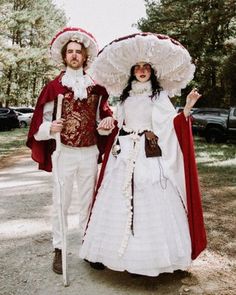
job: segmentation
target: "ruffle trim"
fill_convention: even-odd
[[[195,65],[193,65],[188,51],[183,47],[172,42],[170,38],[161,39],[151,34],[145,37],[140,35],[117,42],[115,42],[105,47],[93,64],[91,69],[95,80],[106,87],[107,91],[116,96],[120,96],[124,88],[126,87],[130,72],[131,67],[140,61],[150,63],[154,70],[162,88],[168,91],[170,96],[176,95],[180,94],[181,89],[185,88],[188,82],[192,80],[195,69]]]
[[[83,75],[83,71],[82,68],[78,70],[75,70],[68,68],[67,67],[66,71],[61,80],[62,81],[62,85],[67,87],[71,89],[74,93],[74,99],[81,99],[79,100],[87,99],[87,87],[94,85],[94,83],[90,77],[87,74]]]

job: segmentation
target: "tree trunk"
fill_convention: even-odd
[[[6,97],[9,98],[10,96],[11,90],[11,86],[12,70],[12,66],[11,68],[10,66],[9,71],[7,75],[8,81],[6,93]],[[8,107],[9,103],[9,99],[6,99],[6,107]]]

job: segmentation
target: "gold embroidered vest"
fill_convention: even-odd
[[[96,128],[96,114],[99,100],[99,96],[95,94],[89,94],[90,86],[88,89],[88,98],[81,100],[75,100],[73,97],[73,92],[69,92],[65,94],[63,101],[62,110],[62,116],[65,120],[65,124],[63,129],[61,133],[61,142],[66,145],[73,147],[86,147],[94,145],[97,143]]]

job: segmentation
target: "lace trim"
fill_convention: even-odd
[[[144,127],[136,130],[135,130],[124,125],[123,125],[122,129],[126,132],[129,133],[133,133],[130,135],[134,134],[138,134],[143,132],[144,131],[153,131],[149,128]]]
[[[134,171],[135,165],[136,160],[139,149],[140,143],[140,137],[137,132],[130,134],[130,137],[133,141],[133,146],[130,151],[129,154],[127,161],[127,165],[125,173],[125,177],[123,188],[123,194],[126,202],[127,214],[127,218],[125,230],[121,245],[118,251],[118,255],[121,257],[124,253],[126,248],[127,247],[129,238],[132,232],[131,229],[132,218],[133,214],[132,201],[133,196],[132,195],[132,176]]]
[[[151,83],[150,81],[144,82],[133,81],[132,84],[132,88],[129,93],[130,96],[134,96],[146,94],[147,95],[151,95],[152,93],[152,88]]]
[[[94,83],[90,77],[87,74],[83,75],[83,69],[74,70],[68,67],[67,67],[66,71],[61,81],[62,81],[62,85],[71,88],[74,93],[74,99],[81,99],[79,100],[87,99],[87,87],[88,87],[95,84]]]

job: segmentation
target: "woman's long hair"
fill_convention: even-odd
[[[127,85],[124,89],[120,97],[120,101],[123,102],[126,100],[129,95],[129,93],[132,88],[132,83],[135,79],[137,82],[136,76],[135,78],[134,71],[135,66],[136,65],[132,66],[132,67],[130,71],[130,76],[128,80]],[[159,94],[159,93],[162,89],[158,81],[153,68],[151,66],[151,73],[150,80],[152,88],[152,93],[150,97],[150,98],[154,98],[157,93]]]

